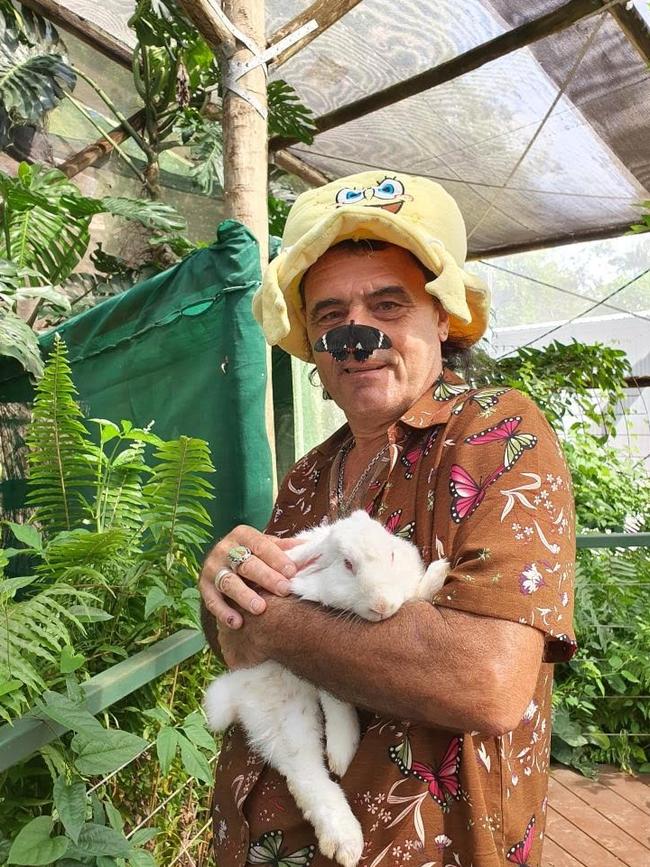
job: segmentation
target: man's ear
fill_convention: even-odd
[[[447,340],[449,332],[449,315],[440,302],[435,298],[435,305],[437,312],[437,323],[438,335],[441,342],[443,342]]]

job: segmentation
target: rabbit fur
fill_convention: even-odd
[[[359,745],[360,729],[355,708],[302,679],[273,660],[260,665],[223,674],[209,685],[203,702],[210,728],[221,732],[237,720],[243,725],[252,749],[286,778],[288,787],[305,818],[313,824],[321,853],[346,867],[356,867],[364,846],[361,828],[351,810],[340,786],[331,779],[323,758],[323,720],[328,769],[341,778],[345,773]],[[301,532],[296,538],[304,543],[286,552],[299,569],[291,582],[291,592],[300,598],[353,613],[366,620],[379,621],[391,616],[409,599],[431,599],[443,585],[449,569],[446,559],[433,562],[426,570],[415,545],[388,532],[361,509],[346,518]]]

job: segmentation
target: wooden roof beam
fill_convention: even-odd
[[[52,0],[21,0],[22,5],[30,9],[73,35],[100,53],[124,67],[130,70],[132,66],[132,51],[129,47],[95,24],[56,2]]]
[[[211,0],[179,0],[179,5],[197,28],[199,32],[213,50],[221,50],[228,57],[236,51],[236,43],[235,38],[231,32],[225,25],[215,10],[215,6]]]
[[[307,183],[314,187],[322,186],[330,182],[331,179],[314,167],[305,162],[289,151],[284,150],[280,150],[271,155],[271,159],[275,165],[291,174],[295,175]]]
[[[628,9],[624,6],[618,5],[609,9],[610,13],[615,19],[627,38],[638,52],[645,63],[650,65],[650,31],[645,21],[635,8]]]
[[[275,31],[267,41],[267,46],[272,46],[314,19],[318,24],[317,28],[279,54],[272,62],[272,67],[276,68],[285,62],[338,21],[349,11],[357,5],[362,0],[316,0],[305,10]]]
[[[336,109],[316,119],[317,134],[337,127],[450,81],[535,42],[566,29],[582,19],[597,13],[604,5],[603,0],[571,0],[562,6],[540,17],[500,35],[450,60],[410,78]],[[295,139],[277,137],[270,140],[270,146],[274,149],[284,148],[296,143]]]

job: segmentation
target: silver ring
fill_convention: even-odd
[[[214,584],[217,590],[222,593],[224,592],[222,586],[223,579],[228,575],[234,574],[230,568],[226,567],[220,569],[217,573],[214,578]]]
[[[252,550],[243,545],[233,547],[228,551],[227,556],[233,570],[235,570],[245,562],[252,556]]]

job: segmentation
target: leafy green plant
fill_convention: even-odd
[[[554,340],[542,349],[524,347],[498,361],[491,376],[493,384],[506,384],[528,394],[543,410],[552,424],[560,430],[564,419],[569,419],[573,426],[582,426],[585,421],[591,424],[585,429],[592,432],[604,442],[614,431],[616,405],[624,398],[625,378],[631,374],[629,362],[624,352],[599,344],[583,344],[574,339],[567,345]]]
[[[198,628],[197,558],[209,537],[209,521],[202,502],[213,494],[205,476],[214,473],[205,442],[185,437],[169,442],[124,420],[119,425],[104,419],[85,419],[77,403],[64,343],[57,337],[37,390],[33,419],[28,436],[30,451],[30,501],[35,509],[35,524],[10,526],[18,546],[0,552],[0,573],[16,555],[28,556],[33,575],[0,579],[0,715],[10,721],[36,702],[33,713],[67,728],[69,733],[40,749],[40,754],[0,776],[13,792],[11,800],[0,802],[0,827],[12,829],[12,839],[0,840],[0,863],[29,865],[39,863],[149,866],[156,863],[150,851],[141,847],[152,840],[156,829],[129,827],[119,810],[120,794],[103,779],[146,752],[163,749],[162,779],[173,769],[207,784],[215,746],[194,706],[176,723],[169,704],[157,701],[157,712],[112,708],[103,724],[84,709],[83,679],[182,625]],[[143,727],[154,741],[131,732]],[[93,425],[98,435],[93,440],[86,425]],[[43,774],[43,762],[49,773],[49,784]],[[171,754],[172,738],[178,758]]]
[[[50,23],[26,8],[19,10],[6,0],[0,3],[0,148],[7,144],[11,125],[29,123],[40,124],[44,115],[58,104],[66,93],[75,89],[76,76],[67,59],[65,47],[56,30]]]
[[[650,654],[647,612],[650,599],[650,559],[646,548],[604,550],[579,549],[575,590],[575,628],[579,649],[571,663],[556,668],[552,756],[591,775],[601,761],[629,769],[650,770]],[[625,377],[631,373],[624,353],[599,344],[585,345],[574,341],[566,346],[555,341],[543,349],[523,348],[498,362],[490,381],[514,386],[528,394],[542,409],[558,431],[572,475],[578,532],[621,532],[632,529],[641,532],[650,530],[650,478],[643,467],[625,458],[611,442],[617,405],[624,395]]]
[[[90,223],[94,215],[104,213],[131,220],[161,232],[185,230],[186,222],[170,206],[157,202],[110,197],[97,198],[87,197],[58,170],[20,163],[16,178],[0,172],[0,189],[2,224],[0,240],[0,352],[18,359],[29,372],[36,376],[40,375],[42,368],[37,340],[31,328],[40,305],[47,304],[50,309],[69,310],[71,305],[66,295],[53,286],[64,283],[86,252],[90,241]],[[27,323],[18,315],[17,302],[29,298],[37,298],[37,307]]]
[[[637,234],[650,231],[650,200],[647,200],[641,203],[641,207],[644,208],[644,212],[640,216],[640,222],[631,225],[630,230],[633,233]]]

